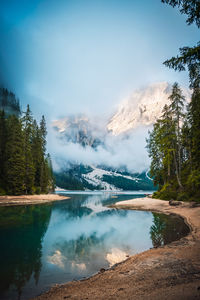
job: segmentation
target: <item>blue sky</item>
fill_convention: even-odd
[[[178,10],[166,5],[162,4],[160,0],[131,1],[125,0],[64,0],[37,0],[31,1],[13,0],[0,0],[0,80],[2,84],[15,92],[20,99],[23,105],[30,103],[34,113],[39,115],[42,113],[47,114],[50,119],[75,113],[111,114],[121,100],[136,89],[143,88],[149,84],[161,81],[167,81],[171,83],[177,81],[184,86],[188,85],[187,73],[178,73],[168,69],[162,65],[163,61],[178,53],[178,47],[194,45],[199,40],[199,30],[193,25],[188,27],[185,22],[186,18]]]

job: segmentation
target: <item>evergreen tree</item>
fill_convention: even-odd
[[[36,120],[33,121],[32,136],[32,153],[33,161],[35,172],[34,184],[36,189],[37,193],[40,193],[41,171],[43,159],[42,146],[42,144],[40,130],[37,124]]]
[[[189,117],[191,128],[192,148],[192,161],[194,168],[200,168],[200,88],[194,90],[191,101],[189,105]]]
[[[170,107],[172,116],[174,123],[176,132],[176,136],[175,155],[175,161],[177,176],[178,183],[181,188],[182,188],[181,179],[180,180],[181,175],[181,171],[182,159],[181,155],[182,149],[181,140],[182,142],[181,135],[181,122],[183,121],[184,115],[183,111],[185,98],[182,94],[182,92],[178,85],[178,83],[174,83],[172,88],[172,92],[169,98],[171,101]]]
[[[48,152],[46,160],[47,161],[48,171],[48,182],[49,190],[54,191],[55,187],[53,171],[52,162],[50,154]]]
[[[149,156],[151,159],[150,171],[150,175],[154,178],[154,183],[155,187],[157,184],[160,189],[164,183],[162,172],[163,165],[162,164],[163,155],[160,148],[160,135],[161,125],[159,121],[157,120],[158,121],[154,124],[153,129],[151,132],[149,130],[149,138],[145,141],[147,141],[147,147],[149,155]]]
[[[160,120],[161,125],[160,136],[161,134],[160,141],[160,150],[163,154],[163,168],[164,166],[163,172],[164,182],[167,183],[169,182],[173,173],[175,161],[175,148],[176,140],[175,129],[175,125],[170,107],[166,104],[163,109],[163,113]]]
[[[151,161],[150,172],[154,179],[155,184],[159,184],[159,196],[167,198],[173,196],[173,197],[183,189],[183,186],[181,180],[181,169],[183,158],[183,150],[181,124],[180,126],[181,121],[184,116],[182,112],[184,103],[183,102],[184,98],[178,85],[175,83],[172,89],[172,93],[169,98],[171,101],[171,105],[165,105],[163,109],[163,113],[160,119],[158,119],[154,125],[153,131],[150,132],[149,139],[147,139],[147,146],[149,154]]]
[[[200,42],[198,42],[196,46],[192,47],[183,47],[179,49],[180,55],[165,61],[164,64],[170,68],[180,71],[185,71],[187,66],[189,72],[190,86],[192,88],[200,88]],[[180,8],[180,12],[188,16],[187,21],[186,21],[188,25],[195,23],[199,29],[200,27],[200,0],[160,0],[164,3],[166,3],[174,7],[176,6]]]
[[[196,197],[200,197],[200,88],[194,90],[193,93],[191,101],[189,105],[189,109],[188,116],[190,124],[189,132],[190,136],[190,140],[191,160],[191,171],[188,177],[188,182],[187,180],[188,188],[189,189],[191,189],[196,196]]]
[[[42,148],[43,156],[45,156],[46,150],[46,138],[47,134],[46,123],[44,116],[42,116],[42,118],[40,122],[40,130],[41,138]]]
[[[200,89],[194,89],[191,101],[188,107],[187,115],[183,114],[184,106],[184,98],[180,89],[177,84],[174,84],[170,97],[171,103],[169,106],[165,105],[161,118],[155,122],[152,132],[149,133],[149,139],[147,139],[147,146],[151,160],[150,172],[154,179],[154,183],[159,185],[158,191],[154,196],[166,199],[175,198],[181,200],[191,199],[198,200],[200,196],[200,114]]]
[[[14,115],[13,115],[8,118],[7,123],[7,127],[8,137],[6,145],[6,160],[5,165],[6,185],[8,194],[18,195],[23,194],[25,187],[24,183],[25,173],[25,167],[24,144],[24,137],[22,131],[22,125],[20,120]]]
[[[54,186],[52,166],[50,155],[46,155],[46,134],[47,136],[46,123],[43,115],[39,127],[35,119],[34,121],[32,115],[29,105],[21,118],[19,117],[20,113],[20,108],[19,103],[14,94],[6,89],[0,87],[0,194],[4,194],[7,192],[8,194],[19,195],[24,193],[28,194],[37,193],[47,193],[54,190]],[[1,109],[5,107],[6,109],[6,113]]]
[[[27,109],[22,119],[23,128],[24,138],[24,144],[25,164],[25,190],[26,194],[31,194],[33,191],[35,174],[35,170],[33,161],[32,150],[32,136],[33,120],[29,105],[27,105]]]
[[[195,47],[184,47],[180,48],[180,55],[172,58],[164,62],[165,65],[177,71],[183,71],[187,68],[189,72],[190,87],[193,91],[191,102],[188,107],[188,112],[186,116],[183,115],[184,98],[178,85],[174,84],[171,97],[170,95],[171,104],[170,108],[175,126],[174,145],[172,152],[174,156],[174,166],[172,166],[172,171],[174,168],[179,188],[178,190],[176,187],[175,181],[170,180],[171,184],[170,188],[166,189],[166,184],[162,185],[162,182],[159,186],[159,191],[156,196],[167,199],[172,196],[178,199],[192,199],[197,200],[200,196],[200,43],[199,41]],[[162,2],[179,8],[181,13],[187,15],[187,24],[189,25],[193,23],[200,29],[200,4],[199,0],[161,0]],[[160,146],[160,139],[157,138],[164,128],[163,126],[159,125],[162,129],[157,130],[159,119],[154,126],[154,128],[147,142],[147,147],[152,160],[151,164],[151,168],[154,172],[155,183],[156,181],[156,174],[161,174],[162,168],[157,165],[157,169],[152,167],[156,164],[156,152],[159,148],[159,157],[163,157],[161,160],[163,165],[166,157],[165,152],[165,142],[163,145],[163,150]],[[171,139],[170,134],[167,139],[169,144]],[[166,172],[164,169],[164,177],[166,177]],[[159,121],[163,124],[163,119]],[[182,127],[179,123],[183,123]],[[168,169],[168,176],[169,174],[169,167]]]
[[[0,188],[6,187],[5,186],[5,159],[6,161],[5,150],[6,150],[5,148],[7,139],[7,135],[6,122],[5,115],[4,111],[0,111]]]
[[[172,113],[169,106],[165,105],[163,109],[163,113],[160,119],[158,119],[154,125],[153,131],[150,133],[150,137],[147,140],[147,148],[151,159],[150,174],[154,177],[155,185],[159,184],[159,188],[162,188],[163,184],[168,184],[174,174],[175,154],[175,143],[176,139],[175,132],[175,124],[172,117]]]
[[[48,192],[49,175],[48,164],[47,159],[43,159],[41,167],[41,172],[40,183],[41,193],[45,193],[44,194]]]
[[[199,0],[160,0],[164,3],[166,3],[174,7],[176,7],[177,6],[180,10],[181,14],[185,14],[188,16],[186,21],[188,25],[190,25],[194,23],[196,23],[197,27],[200,28],[200,4]]]

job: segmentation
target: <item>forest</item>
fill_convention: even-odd
[[[199,89],[195,89],[192,95],[192,99],[186,108],[185,100],[183,94],[177,83],[174,83],[170,97],[170,104],[164,106],[162,116],[156,121],[147,141],[147,146],[151,160],[150,172],[154,179],[155,184],[159,186],[158,191],[154,193],[154,196],[162,199],[193,200],[198,200],[200,196],[200,93]]]
[[[170,103],[163,108],[163,114],[155,123],[153,129],[149,134],[147,141],[147,147],[151,160],[150,173],[154,180],[155,185],[158,185],[158,191],[154,193],[153,197],[167,200],[174,199],[185,201],[196,201],[200,202],[200,41],[194,47],[183,47],[179,49],[180,54],[164,62],[164,65],[177,71],[183,71],[188,70],[191,93],[191,99],[187,106],[181,89],[177,83],[173,83],[171,94],[169,97]],[[199,1],[176,1],[162,0],[162,2],[179,8],[180,12],[187,16],[186,23],[189,25],[193,24],[200,28],[200,6]]]
[[[0,194],[3,195],[7,194],[11,195],[34,194],[47,193],[54,190],[54,183],[51,159],[50,156],[46,151],[46,134],[47,136],[46,122],[43,115],[39,125],[33,117],[29,106],[28,104],[25,112],[21,112],[19,101],[16,99],[14,94],[1,87],[0,92]]]

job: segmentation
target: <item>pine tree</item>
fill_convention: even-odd
[[[193,90],[193,93],[191,101],[189,105],[189,109],[188,116],[190,124],[189,132],[190,136],[191,161],[191,171],[188,177],[188,182],[187,180],[188,188],[188,189],[192,189],[193,193],[197,195],[198,198],[200,195],[200,88]]]
[[[41,192],[43,193],[47,193],[50,180],[49,175],[49,170],[48,161],[46,157],[46,134],[47,136],[46,122],[44,116],[42,116],[42,118],[40,122],[40,128],[41,146],[42,154],[41,169],[40,184]]]
[[[199,0],[160,0],[164,3],[166,3],[174,7],[176,7],[177,6],[180,10],[181,14],[185,14],[187,15],[187,19],[186,21],[188,25],[190,25],[194,23],[196,23],[197,27],[200,28],[200,4]]]
[[[160,189],[163,184],[169,183],[174,173],[173,173],[175,149],[175,124],[172,118],[172,114],[169,106],[165,105],[163,109],[163,113],[160,119],[158,119],[154,125],[153,131],[150,133],[150,137],[147,140],[147,146],[149,154],[151,160],[150,173],[154,178],[155,184],[159,184]]]
[[[193,93],[191,101],[189,105],[189,118],[191,126],[192,146],[192,161],[195,168],[199,168],[200,170],[200,88],[193,90]]]
[[[174,166],[175,162],[175,146],[176,140],[175,129],[175,125],[170,107],[166,104],[163,109],[163,113],[160,120],[161,124],[161,132],[160,145],[160,149],[163,154],[163,158],[164,174],[166,174],[167,174],[167,178],[166,175],[162,176],[165,177],[165,183],[169,182],[173,173]]]
[[[149,137],[150,138],[146,139],[148,152],[151,159],[150,172],[151,175],[154,179],[154,183],[155,187],[157,184],[159,188],[160,189],[164,183],[162,172],[163,164],[162,166],[163,155],[160,149],[160,144],[159,139],[160,141],[160,135],[161,125],[159,121],[157,120],[158,121],[154,124],[153,129],[151,132],[149,130]]]
[[[178,85],[174,83],[171,96],[170,97],[171,103],[169,106],[165,105],[161,118],[157,120],[153,127],[153,131],[149,133],[149,139],[147,139],[147,146],[151,160],[151,165],[150,170],[151,174],[154,178],[154,182],[159,185],[158,193],[155,195],[164,199],[176,198],[179,200],[185,200],[190,199],[197,200],[200,196],[200,114],[200,89],[194,89],[191,101],[188,106],[187,115],[183,114],[184,104],[184,98]]]
[[[50,154],[48,152],[47,156],[46,161],[47,159],[48,173],[48,183],[49,189],[50,191],[54,191],[55,187],[54,177],[53,172],[52,162]]]
[[[24,144],[25,164],[25,190],[26,194],[32,194],[34,185],[35,170],[34,167],[32,152],[32,147],[31,149],[32,143],[32,136],[33,120],[29,105],[27,105],[27,109],[22,119],[23,128],[24,138]]]
[[[5,165],[6,183],[7,190],[8,194],[18,195],[23,194],[25,187],[24,183],[25,173],[25,167],[24,144],[24,138],[22,130],[22,125],[20,120],[15,116],[13,115],[8,118],[7,123],[8,137],[6,147],[6,161]]]
[[[34,184],[37,193],[40,193],[41,189],[40,190],[41,172],[43,157],[42,146],[41,135],[40,130],[37,124],[36,120],[33,121],[32,136],[32,153],[33,161],[35,172]]]
[[[183,121],[184,115],[183,111],[185,98],[182,94],[182,92],[179,86],[178,87],[178,83],[174,83],[172,88],[172,92],[169,98],[171,101],[170,107],[172,116],[175,126],[176,141],[175,150],[175,163],[177,176],[177,180],[180,187],[181,188],[182,188],[181,179],[181,171],[182,159],[181,155],[182,149],[181,140],[182,142],[181,133],[181,122]]]
[[[41,176],[40,181],[41,193],[42,193],[46,194],[48,191],[49,173],[48,164],[47,159],[45,159],[42,161],[41,170]]]
[[[149,139],[147,139],[147,146],[150,158],[151,158],[150,174],[153,176],[155,184],[159,184],[158,195],[162,198],[167,199],[172,196],[172,192],[176,192],[176,188],[177,184],[181,187],[181,182],[178,171],[178,166],[176,156],[177,141],[176,128],[176,121],[174,120],[172,111],[170,106],[165,105],[163,109],[163,113],[160,119],[157,120],[151,133]]]
[[[176,71],[185,71],[187,67],[189,72],[190,88],[200,88],[200,42],[198,42],[196,46],[192,47],[183,47],[179,49],[180,55],[165,61],[164,63],[167,67],[172,68]],[[186,21],[188,25],[195,24],[200,28],[200,0],[160,0],[163,2],[175,7],[177,6],[180,10],[180,12],[187,15],[187,19]]]
[[[45,156],[46,150],[46,138],[47,134],[46,123],[44,116],[42,116],[42,118],[40,122],[40,130],[41,138],[42,148],[43,156]]]
[[[5,150],[7,138],[7,133],[6,122],[5,115],[4,111],[0,111],[0,188],[6,187],[5,186],[5,162],[6,158],[5,153],[6,155]]]
[[[19,101],[12,92],[10,92],[6,89],[0,87],[0,193],[3,194],[6,192],[9,194],[18,195],[24,193],[28,194],[37,193],[46,193],[54,189],[53,174],[50,155],[46,155],[46,136],[47,134],[46,123],[43,115],[39,127],[37,123],[33,118],[29,105],[21,118],[20,117],[21,113],[20,108]],[[4,115],[4,108],[6,109],[6,113]]]

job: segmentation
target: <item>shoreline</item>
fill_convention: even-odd
[[[183,217],[190,230],[189,234],[185,237],[164,246],[153,248],[130,257],[109,269],[98,273],[88,278],[77,281],[73,281],[60,285],[53,286],[49,291],[33,299],[42,300],[47,299],[52,300],[69,299],[131,299],[169,299],[195,299],[200,298],[200,207],[193,207],[192,203],[181,202],[180,206],[170,206],[168,201],[149,198],[138,198],[131,200],[118,202],[110,207],[120,209],[128,209],[149,211],[167,214],[175,214]]]
[[[48,203],[51,202],[65,200],[70,199],[70,197],[67,197],[55,194],[42,194],[38,195],[29,195],[11,196],[7,196],[9,195],[4,196],[0,196],[0,207],[11,206],[27,205],[38,204]]]

